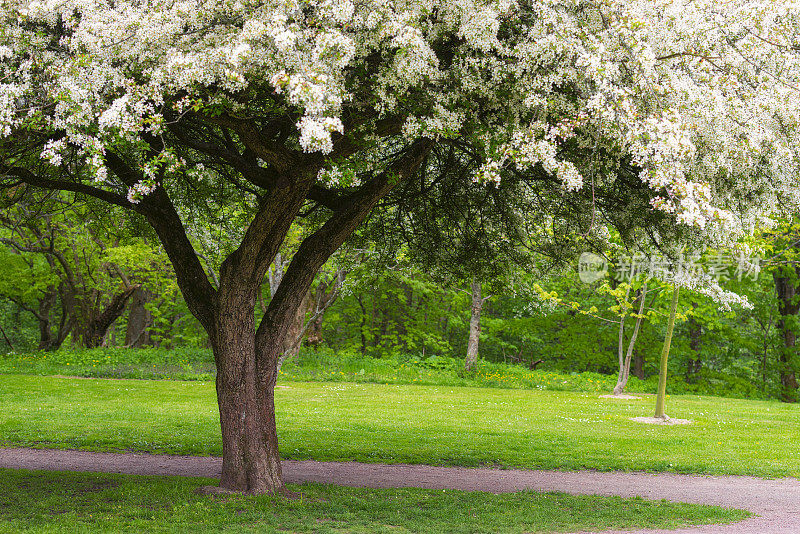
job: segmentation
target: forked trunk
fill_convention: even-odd
[[[253,306],[240,303],[222,307],[217,323],[217,334],[212,342],[217,368],[216,390],[219,407],[223,449],[223,461],[220,487],[227,490],[255,494],[280,492],[283,488],[283,484],[278,444],[274,405],[274,391],[279,344],[266,347],[257,354]]]

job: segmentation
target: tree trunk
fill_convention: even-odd
[[[51,286],[47,290],[43,298],[39,303],[38,312],[36,316],[39,328],[40,336],[39,344],[37,350],[43,351],[51,350],[55,342],[51,328],[51,322],[50,315],[52,308],[56,301],[57,295],[55,288]]]
[[[178,284],[190,310],[209,334],[217,368],[216,384],[223,444],[222,490],[250,493],[274,493],[284,490],[278,447],[274,392],[280,355],[289,326],[320,268],[365,219],[377,202],[421,166],[433,145],[426,140],[412,145],[387,171],[366,182],[357,194],[344,200],[324,224],[302,240],[257,327],[254,322],[257,296],[266,274],[303,205],[323,163],[321,159],[313,159],[304,167],[291,171],[292,163],[287,161],[285,181],[259,200],[259,206],[238,247],[220,264],[218,288],[213,287],[187,235],[182,221],[165,190],[159,186],[136,206],[154,228],[174,267]],[[140,176],[110,151],[105,160],[116,175],[131,182]],[[259,134],[243,125],[239,138],[251,139]]]
[[[217,321],[216,335],[211,340],[217,368],[216,388],[219,407],[223,449],[223,461],[220,487],[229,490],[247,493],[275,493],[283,489],[274,406],[274,389],[276,377],[276,366],[281,346],[278,336],[272,335],[274,343],[261,349],[261,354],[257,355],[255,337],[254,298],[252,304],[238,295],[229,302],[222,302]]]
[[[481,285],[479,281],[473,278],[471,285],[471,293],[472,297],[471,304],[471,309],[470,328],[465,366],[465,371],[471,371],[475,365],[477,360],[479,349],[479,340],[481,328],[480,321],[481,310],[483,305],[483,299],[481,293]]]
[[[310,291],[307,291],[302,300],[302,302],[288,327],[287,333],[282,344],[281,354],[279,367],[287,359],[297,356],[301,345],[302,338],[305,334],[306,317],[309,312],[313,313],[313,302],[311,298]]]
[[[149,330],[153,322],[151,312],[146,308],[146,304],[151,301],[153,296],[151,292],[143,288],[139,288],[132,294],[126,332],[125,343],[125,347],[138,348],[152,345],[152,342]]]
[[[356,299],[359,304],[361,311],[361,319],[359,331],[360,332],[361,348],[361,354],[365,356],[366,350],[366,342],[365,331],[367,318],[367,314],[366,309],[363,302],[362,296],[360,294],[356,296]]]
[[[655,416],[657,418],[668,419],[664,412],[665,404],[668,357],[671,345],[671,341],[674,329],[679,293],[679,286],[676,285],[673,290],[673,294],[666,334],[661,356],[658,388],[656,401]]]
[[[798,402],[798,383],[794,366],[797,350],[796,344],[797,340],[798,312],[800,308],[800,301],[797,293],[798,271],[789,271],[786,276],[776,272],[773,276],[775,282],[779,305],[780,318],[777,323],[782,334],[783,346],[779,352],[780,398],[782,402]]]
[[[624,299],[625,303],[624,307],[621,307],[621,314],[619,322],[618,339],[618,379],[613,391],[613,395],[620,395],[624,387],[623,382],[625,373],[624,364],[625,360],[624,353],[624,349],[625,335],[624,331],[627,312],[627,303],[630,292],[631,286],[628,285]]]
[[[312,319],[307,330],[305,345],[316,348],[323,342],[322,326],[325,314],[321,313]]]

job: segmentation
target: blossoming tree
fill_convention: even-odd
[[[161,0],[0,0],[0,176],[8,198],[23,194],[27,187],[63,190],[97,198],[143,216],[156,232],[175,268],[187,304],[211,337],[216,363],[223,446],[222,488],[262,494],[283,488],[272,397],[280,349],[290,321],[318,269],[388,194],[407,191],[406,204],[458,173],[458,179],[501,190],[506,182],[531,186],[513,197],[529,221],[554,222],[559,216],[535,209],[583,198],[589,233],[601,232],[604,213],[633,227],[655,214],[693,239],[721,238],[748,230],[778,198],[794,200],[795,161],[791,139],[797,124],[797,9],[788,4],[735,0],[720,7],[711,0],[454,0],[283,0],[279,1]],[[213,210],[234,203],[251,217],[239,242],[223,262],[214,288],[193,247],[187,219],[196,208]],[[259,325],[253,319],[258,289],[294,218],[311,216],[318,226],[300,245]]]

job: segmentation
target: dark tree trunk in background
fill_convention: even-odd
[[[304,343],[308,346],[316,348],[323,342],[323,338],[322,327],[324,318],[324,314],[319,314],[311,320],[308,327]]]
[[[366,341],[365,330],[367,326],[367,312],[363,302],[362,296],[360,294],[356,296],[356,299],[359,304],[361,311],[360,333],[361,347],[361,353],[363,356],[366,352]]]
[[[40,302],[36,316],[39,328],[40,340],[37,349],[41,351],[46,350],[54,350],[55,341],[51,327],[51,311],[57,300],[57,290],[53,287],[48,287],[43,298]]]
[[[779,353],[779,373],[781,386],[780,399],[784,402],[798,402],[798,383],[796,375],[798,319],[798,312],[800,308],[800,296],[797,291],[800,274],[797,270],[785,267],[782,272],[775,272],[773,276],[779,303],[779,315],[778,326],[782,334],[783,344]]]
[[[313,299],[311,298],[310,291],[306,291],[297,310],[288,327],[287,333],[283,341],[280,361],[281,363],[287,359],[297,356],[301,345],[302,338],[305,334],[306,319],[309,313],[313,313]]]
[[[125,341],[125,347],[139,348],[153,345],[149,329],[153,324],[152,313],[145,307],[153,298],[153,294],[149,291],[143,288],[138,288],[133,293],[130,300],[130,308],[128,317]]]
[[[641,380],[644,380],[645,376],[644,369],[645,360],[644,355],[640,349],[636,348],[634,350],[633,365],[632,374]]]
[[[123,313],[129,299],[133,293],[140,286],[131,286],[123,291],[123,292],[112,297],[111,302],[96,316],[91,318],[80,335],[83,346],[87,348],[93,348],[100,347],[109,329],[114,323]]]
[[[36,350],[45,351],[53,351],[58,349],[66,339],[72,326],[71,319],[61,289],[50,286],[45,291],[37,306],[33,307],[15,299],[10,299],[18,308],[30,312],[36,319],[39,331],[39,342]],[[54,309],[60,300],[61,312],[57,329],[54,331],[53,326],[56,318]]]
[[[481,293],[481,284],[478,280],[473,279],[471,285],[471,307],[470,326],[467,353],[465,363],[465,371],[472,371],[477,361],[479,349],[479,341],[481,329],[480,318],[482,308],[484,300]]]
[[[348,273],[345,269],[338,269],[330,279],[322,280],[317,287],[313,301],[309,302],[311,315],[305,334],[306,338],[305,344],[309,346],[317,347],[323,342],[322,326],[326,310],[338,299],[343,284]]]

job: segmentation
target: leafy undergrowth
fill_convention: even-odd
[[[623,498],[527,492],[495,495],[490,493],[447,490],[349,488],[315,484],[294,485],[289,488],[301,495],[296,499],[239,496],[211,497],[196,495],[193,490],[202,485],[217,484],[215,480],[195,478],[153,477],[63,472],[0,470],[0,532],[243,532],[264,531],[373,533],[377,532],[472,533],[565,532],[583,530],[674,528],[692,525],[738,521],[749,515],[744,511],[708,506]]]
[[[544,370],[533,370],[517,365],[479,361],[474,372],[464,373],[462,360],[438,356],[374,358],[356,353],[322,349],[318,351],[304,350],[297,359],[287,361],[281,372],[282,380],[307,381],[483,387],[561,391],[610,392],[616,383],[616,376],[587,372],[570,374]],[[104,348],[88,350],[67,350],[18,354],[10,353],[0,357],[0,374],[62,375],[101,378],[160,379],[209,381],[215,378],[213,356],[209,349],[141,349]],[[764,394],[757,386],[743,379],[704,370],[696,380],[690,383],[679,379],[670,381],[669,391],[674,394],[712,395],[739,398],[763,398]],[[656,391],[657,376],[643,380],[630,377],[627,391],[633,393],[652,393]]]
[[[184,348],[180,349],[133,349],[115,347],[92,349],[64,349],[52,352],[8,353],[0,357],[0,374],[16,373],[38,375],[60,375],[97,378],[143,379],[163,379],[197,381],[213,380],[216,373],[212,352],[207,349]]]

